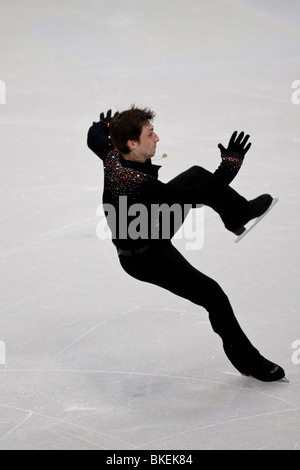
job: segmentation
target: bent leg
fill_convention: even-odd
[[[205,198],[201,201],[192,201],[196,204],[204,204],[210,207],[217,212],[228,230],[233,231],[240,225],[241,221],[247,217],[250,209],[248,201],[236,191],[229,186],[217,192],[213,197]],[[190,188],[199,184],[200,183],[206,184],[213,176],[213,174],[207,170],[199,166],[193,166],[166,183],[171,186],[179,186]]]

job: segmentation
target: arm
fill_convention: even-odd
[[[237,138],[237,132],[233,132],[226,150],[221,143],[218,147],[221,151],[221,156],[222,160],[220,166],[213,174],[198,166],[194,166],[179,175],[166,184],[159,181],[151,182],[147,189],[147,183],[144,187],[147,192],[147,198],[154,203],[166,203],[170,205],[175,203],[184,204],[203,204],[231,183],[241,167],[245,155],[252,144],[247,143],[249,136],[244,136],[243,131]]]
[[[106,156],[109,149],[112,144],[109,135],[109,126],[112,119],[111,114],[111,109],[107,113],[106,118],[102,112],[100,115],[100,121],[96,123],[95,121],[88,131],[87,140],[87,145],[99,158],[103,160]]]

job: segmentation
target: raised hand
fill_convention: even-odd
[[[107,132],[107,136],[109,133],[109,127],[113,117],[116,117],[119,113],[120,112],[116,112],[112,118],[112,111],[110,110],[108,110],[105,117],[105,113],[103,112],[100,113],[100,122]]]
[[[227,149],[221,144],[217,145],[221,152],[222,163],[234,169],[238,169],[242,165],[245,155],[252,145],[248,142],[250,135],[245,135],[243,131],[239,135],[236,130],[232,135],[229,141]]]
[[[218,147],[221,151],[221,157],[226,156],[238,158],[242,160],[243,160],[245,155],[250,148],[251,147],[251,143],[247,143],[249,139],[250,136],[248,135],[245,136],[244,132],[240,132],[239,136],[237,131],[235,131],[232,135],[229,141],[227,149],[225,149],[223,145],[219,143]]]

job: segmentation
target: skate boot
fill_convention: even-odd
[[[269,194],[263,194],[254,199],[249,201],[249,212],[248,216],[242,224],[241,224],[233,230],[232,229],[233,233],[239,236],[240,235],[246,230],[245,225],[250,221],[255,218],[259,217],[265,213],[272,203],[273,199]]]
[[[244,371],[242,370],[240,371],[242,375],[251,376],[261,381],[268,382],[277,381],[285,378],[285,373],[283,369],[279,365],[275,364],[261,356],[259,361],[255,365],[255,363],[251,366],[247,367]]]
[[[224,342],[223,345],[224,350],[228,358],[234,367],[244,376],[251,376],[258,380],[266,382],[278,381],[285,378],[285,372],[280,366],[266,359],[249,343],[248,346],[236,345],[229,342]]]

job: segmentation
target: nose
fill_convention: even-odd
[[[159,142],[160,139],[159,138],[157,134],[155,132],[154,134],[155,142]]]

